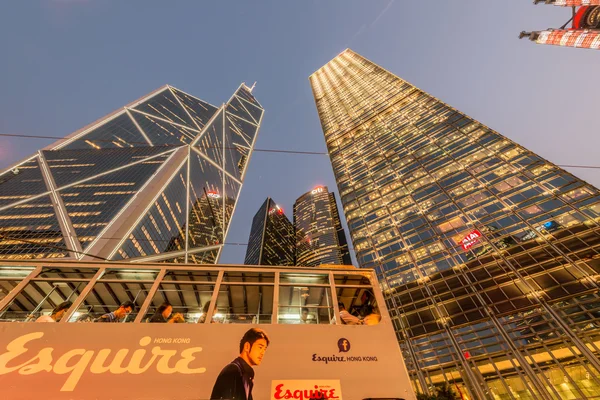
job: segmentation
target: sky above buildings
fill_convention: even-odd
[[[326,148],[307,76],[348,47],[385,68],[553,162],[568,165],[600,165],[597,154],[600,144],[598,108],[600,53],[588,50],[536,45],[517,38],[519,31],[559,27],[571,16],[568,9],[519,1],[487,2],[468,0],[451,2],[395,0],[197,1],[39,0],[0,3],[0,133],[62,137],[167,83],[216,105],[226,101],[243,80],[250,85],[257,81],[254,93],[266,110],[255,148],[324,152]],[[337,191],[328,156],[256,152],[252,158],[226,243],[247,243],[252,218],[268,195],[274,199],[291,219],[293,201],[319,184]],[[53,142],[47,139],[0,138],[0,170]],[[221,263],[243,263],[246,246],[226,245]],[[565,168],[596,186],[600,185],[600,170]]]

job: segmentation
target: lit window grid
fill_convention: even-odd
[[[332,207],[333,199],[327,188],[323,186],[323,191],[316,193],[308,192],[298,198],[294,205],[294,226],[297,233],[296,252],[296,263],[300,266],[315,266],[323,264],[337,264],[341,265],[350,263],[347,246],[343,248],[339,242],[337,226],[341,227],[339,220],[337,209]]]
[[[360,192],[360,188],[356,187],[362,182],[357,179],[352,181],[348,178],[354,177],[360,172],[352,172],[368,170],[372,175],[378,172],[377,169],[373,169],[373,165],[366,164],[359,158],[353,155],[369,151],[372,153],[374,148],[377,153],[388,154],[386,152],[391,150],[391,155],[398,154],[397,161],[394,166],[401,167],[407,166],[403,171],[401,168],[393,169],[402,171],[397,178],[402,180],[402,176],[405,176],[415,171],[417,167],[428,166],[432,166],[436,162],[428,162],[440,156],[437,154],[432,156],[422,164],[421,162],[416,163],[413,156],[414,152],[424,147],[426,148],[417,156],[422,157],[438,149],[446,153],[449,152],[451,156],[458,152],[463,154],[455,154],[460,157],[452,157],[456,160],[463,161],[462,165],[468,166],[473,163],[477,163],[476,151],[474,155],[474,150],[466,150],[456,145],[461,143],[460,139],[474,129],[480,129],[475,133],[475,137],[470,137],[466,135],[469,142],[475,142],[476,137],[481,142],[492,144],[487,147],[484,146],[483,153],[490,150],[501,156],[497,159],[501,161],[495,165],[492,164],[488,169],[496,167],[504,161],[505,166],[508,166],[508,169],[504,168],[505,171],[500,176],[505,175],[507,170],[514,175],[510,177],[499,178],[503,180],[508,180],[508,187],[496,187],[495,190],[499,193],[494,193],[492,202],[500,205],[499,210],[504,213],[512,211],[516,214],[518,210],[515,206],[516,202],[510,202],[511,198],[515,198],[515,195],[522,195],[532,190],[535,192],[534,195],[541,195],[537,201],[551,200],[560,204],[563,214],[557,217],[547,210],[547,214],[536,217],[535,220],[524,218],[517,219],[517,223],[512,226],[507,227],[507,233],[515,233],[515,231],[531,228],[532,224],[539,224],[544,219],[548,219],[548,215],[553,218],[559,218],[563,215],[568,216],[568,223],[587,222],[594,226],[597,226],[596,222],[598,215],[594,208],[598,208],[598,201],[597,190],[591,187],[587,187],[581,182],[577,182],[573,177],[563,171],[557,179],[556,174],[548,175],[548,179],[544,179],[544,175],[540,177],[537,172],[540,168],[540,163],[542,168],[549,166],[548,170],[555,168],[536,156],[505,139],[501,142],[494,140],[493,135],[497,137],[501,137],[488,129],[471,120],[463,119],[468,120],[457,128],[463,128],[462,133],[460,129],[456,132],[452,134],[456,137],[448,138],[450,132],[457,129],[453,129],[448,132],[442,131],[443,135],[431,136],[429,140],[430,144],[438,144],[435,147],[431,145],[427,146],[426,141],[422,139],[412,139],[407,133],[415,133],[415,129],[409,130],[405,129],[401,130],[402,135],[397,139],[405,139],[404,146],[397,146],[395,149],[393,144],[389,144],[389,148],[377,148],[372,145],[370,150],[368,145],[362,147],[356,146],[351,150],[347,147],[341,150],[336,153],[340,146],[340,140],[332,140],[332,138],[337,139],[343,138],[340,136],[335,136],[336,132],[328,136],[327,127],[323,124],[334,170],[344,205],[344,208],[347,213],[349,226],[350,226],[353,239],[359,260],[363,266],[375,266],[380,265],[387,259],[376,259],[376,261],[365,261],[366,257],[361,260],[361,249],[367,249],[372,244],[365,241],[361,238],[373,236],[381,232],[381,227],[377,227],[377,217],[382,215],[375,216],[374,222],[368,224],[370,228],[376,227],[370,231],[363,228],[364,233],[361,233],[361,230],[353,229],[353,218],[356,218],[358,221],[367,213],[361,212],[360,205],[353,199],[349,201],[345,194]],[[410,201],[404,206],[393,211],[399,211],[399,213],[384,211],[383,216],[391,216],[400,215],[404,212],[410,212],[414,214],[420,213],[422,214],[428,210],[419,209],[419,203]],[[426,175],[422,172],[420,176],[426,176],[430,183],[447,175],[447,171],[443,171],[444,166],[436,165],[437,170],[432,170],[432,172],[442,171],[442,176],[432,177],[432,174]],[[460,259],[462,255],[457,250],[455,243],[445,241],[447,247],[446,251],[450,253],[454,252],[454,257],[449,258],[457,258],[461,261],[466,262]],[[407,181],[402,182],[409,193],[425,185],[423,184],[417,184],[409,185],[412,179],[408,178]],[[315,92],[315,96],[320,113],[321,114],[319,98],[322,94],[319,90],[314,88],[319,85],[314,82],[318,81],[311,76],[311,81]],[[461,214],[460,211],[463,211],[462,216],[470,215],[459,208],[455,203],[453,208],[449,207],[452,214],[449,216]],[[417,121],[410,112],[401,109],[396,111],[400,114],[404,111],[409,124]],[[477,189],[474,187],[470,188],[466,187],[456,191],[453,195],[459,195],[468,194],[470,190]],[[440,107],[447,109],[446,114],[441,118],[437,115],[437,122],[445,119],[455,111],[447,107]],[[421,269],[420,273],[415,276],[413,271],[409,271],[416,279],[420,279],[424,281],[427,276]],[[529,201],[529,204],[535,204],[533,209],[531,205],[525,209],[528,214],[532,211],[536,212],[538,207],[535,203],[535,198],[534,201]],[[398,225],[408,217],[408,215],[403,215],[399,220],[389,221],[393,224],[382,224],[385,225]],[[415,243],[404,243],[400,242],[400,244],[404,244],[407,249],[412,245],[426,244],[426,242],[418,239]],[[373,202],[373,197],[377,198],[382,197],[380,192],[368,197],[364,203]],[[578,271],[583,271],[592,274],[598,270],[588,266],[588,268],[583,268]],[[381,244],[381,241],[375,241],[379,246],[372,246],[372,250],[380,250],[386,243]],[[587,198],[587,203],[582,203],[586,200],[581,200],[579,204],[572,204],[577,197]],[[489,136],[493,140],[480,139],[485,134],[485,130],[493,134]],[[478,219],[473,218],[467,217],[463,223],[472,223]],[[398,160],[404,156],[408,157],[408,164]],[[587,205],[588,209],[580,209],[583,211],[587,211],[587,213],[580,212],[579,206]],[[446,192],[446,201],[449,206],[452,202]],[[431,224],[429,224],[429,230],[435,235],[436,233]],[[498,195],[502,190],[510,191],[505,195]],[[430,308],[430,304],[423,303],[423,309]],[[372,141],[382,142],[387,145],[384,140],[377,138]],[[393,124],[392,127],[386,126],[389,131],[394,132]],[[435,139],[442,139],[445,141],[435,143]],[[348,182],[346,191],[344,189],[344,181]],[[343,112],[340,112],[341,117],[348,117]],[[393,201],[394,197],[388,195],[389,201]],[[394,229],[394,234],[399,235],[398,229]],[[532,159],[538,161],[537,165],[531,162]],[[511,168],[512,163],[516,163],[516,168]],[[570,185],[570,181],[575,181],[576,185]],[[579,192],[577,196],[571,196],[575,192]],[[572,280],[576,280],[577,276],[571,276]],[[371,187],[371,191],[375,191],[376,188]],[[479,157],[480,160],[485,158],[484,153],[483,157]],[[590,203],[590,199],[592,199],[592,205],[588,206]],[[355,141],[355,143],[365,143],[363,142]],[[359,136],[364,140],[364,135]],[[364,174],[363,179],[369,174]],[[349,213],[353,210],[355,210],[353,214]],[[410,234],[410,230],[404,234]],[[415,251],[407,251],[411,254]],[[370,185],[374,186],[372,180]],[[512,182],[516,183],[513,185],[509,184]],[[516,161],[515,158],[522,158]],[[445,144],[448,148],[443,148]],[[521,162],[525,160],[529,163]],[[517,226],[520,222],[522,226]],[[345,153],[349,156],[344,157]],[[558,196],[562,197],[563,202]],[[340,132],[345,129],[339,129]],[[349,135],[344,134],[347,138]],[[524,153],[525,157],[521,157]],[[451,264],[446,267],[453,266]],[[382,274],[379,278],[383,278]],[[392,171],[387,171],[388,174]],[[523,225],[527,226],[524,229]],[[484,132],[481,131],[483,127]],[[416,133],[422,133],[417,131]],[[418,173],[413,175],[419,175]],[[522,173],[522,177],[519,173]],[[576,186],[580,186],[578,189]],[[359,197],[357,194],[355,197]],[[380,274],[382,272],[380,268]],[[431,139],[432,136],[434,140]],[[391,255],[388,259],[392,257]],[[434,270],[433,272],[438,272]],[[457,264],[461,265],[462,263]]]

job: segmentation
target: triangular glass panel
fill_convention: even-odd
[[[205,129],[195,146],[199,150],[214,162],[220,166],[224,166],[223,157],[223,134],[224,136],[223,125],[224,121],[222,111]]]
[[[241,178],[242,175],[247,163],[250,151],[249,147],[244,136],[242,136],[241,130],[231,122],[229,118],[227,118],[225,132],[225,144],[224,148],[225,156],[225,170],[229,173],[237,178]]]
[[[239,142],[241,144],[249,147],[251,146],[256,135],[258,130],[258,126],[247,122],[233,115],[228,113],[227,116],[232,125],[231,128],[234,132],[244,140]]]
[[[217,112],[218,108],[212,105],[194,97],[180,91],[173,89],[174,92],[179,99],[183,104],[186,109],[200,128],[201,129],[205,126],[213,115]]]
[[[225,215],[224,228],[226,232],[232,216],[239,194],[242,185],[226,175],[225,177],[225,189],[224,204]]]
[[[139,125],[146,135],[155,146],[163,146],[170,145],[177,146],[190,144],[198,134],[198,131],[186,128],[152,117],[148,115],[139,113],[132,110],[131,115]]]
[[[49,194],[45,195],[22,204],[0,211],[0,259],[25,259],[48,258],[62,258],[70,256]]]
[[[263,109],[258,107],[247,101],[243,100],[241,100],[241,104],[245,107],[246,111],[251,115],[253,120],[258,124],[260,121],[263,113]]]
[[[34,196],[48,191],[44,181],[37,156],[35,158],[10,168],[4,174],[0,175],[0,207],[8,205]]]
[[[235,94],[240,97],[249,102],[255,105],[260,108],[262,108],[262,107],[255,98],[249,90],[243,85],[242,85]]]
[[[164,158],[130,166],[58,191],[62,199],[77,236],[84,248],[115,218],[127,203],[153,175],[164,162]]]
[[[165,89],[144,102],[134,107],[135,110],[138,110],[175,123],[185,125],[191,128],[198,129],[190,117],[182,107],[177,99],[169,89]]]
[[[59,150],[85,149],[123,148],[128,147],[145,147],[149,145],[147,141],[143,136],[124,110],[121,115],[93,129],[80,138],[65,146]]]
[[[187,185],[187,162],[181,169],[177,172],[136,227],[135,227],[122,246],[112,258],[114,260],[148,256],[171,251],[178,251],[185,250],[185,236]]]
[[[190,254],[188,256],[188,263],[203,264],[215,264],[217,257],[218,253],[218,249],[208,251]]]
[[[69,184],[80,181],[107,171],[123,167],[129,164],[169,151],[170,150],[160,147],[136,147],[132,148],[115,148],[98,151],[94,149],[66,150],[43,151],[44,156],[49,167],[57,188],[60,188]],[[162,164],[169,154],[147,160],[147,164]]]
[[[190,205],[188,247],[190,249],[216,245],[223,243],[223,211],[222,207],[223,189],[223,175],[222,171],[206,160],[199,155],[193,152],[190,159]]]
[[[236,116],[249,122],[256,123],[256,122],[252,116],[239,98],[234,95],[231,100],[226,107],[226,111]],[[250,104],[246,103],[248,106]]]

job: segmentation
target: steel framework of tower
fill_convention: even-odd
[[[252,89],[242,83],[225,105],[217,107],[173,87],[166,85],[62,139],[0,173],[0,259],[39,259],[116,260],[170,262],[215,263],[220,256],[229,225],[241,188],[263,115],[263,108],[252,94]]]

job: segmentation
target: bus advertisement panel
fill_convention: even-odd
[[[2,398],[15,400],[48,399],[189,399],[202,400],[227,398],[265,400],[270,399],[338,399],[351,400],[374,399],[415,399],[394,332],[389,324],[366,326],[333,325],[167,324],[110,324],[80,323],[76,324],[26,323],[0,323],[0,383]]]

